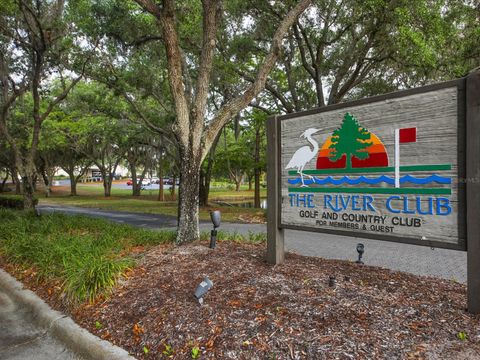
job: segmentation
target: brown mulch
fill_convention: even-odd
[[[199,346],[202,353],[200,358],[235,359],[480,359],[480,317],[466,313],[466,289],[464,285],[451,281],[424,277],[346,262],[287,254],[285,263],[276,267],[266,264],[264,246],[248,245],[231,242],[219,242],[216,250],[210,250],[204,242],[179,247],[162,246],[149,250],[139,264],[120,285],[108,300],[91,305],[83,305],[70,310],[74,320],[95,334],[124,348],[138,358],[151,359],[173,358],[190,359],[192,348]],[[192,293],[206,275],[214,282],[213,288],[205,297],[205,305],[199,306]],[[55,283],[36,288],[57,309],[62,304]],[[328,286],[330,274],[335,276],[335,287]],[[457,337],[461,331],[468,337],[462,341]]]

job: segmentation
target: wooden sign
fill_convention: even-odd
[[[463,180],[465,176],[465,116],[461,106],[465,103],[463,81],[425,89],[422,93],[398,93],[393,96],[371,99],[367,102],[349,103],[334,107],[327,107],[322,111],[279,117],[280,131],[281,226],[372,238],[405,242],[438,247],[465,249],[465,188]]]
[[[479,115],[480,74],[474,73],[467,78],[326,107],[304,112],[275,117],[267,121],[268,161],[268,259],[272,264],[283,261],[283,229],[312,231],[461,250],[467,250],[467,245],[478,246],[477,258],[480,255],[480,234],[472,235],[472,229],[476,226],[471,219],[480,217],[480,161],[466,153],[480,150],[480,134]],[[480,299],[480,281],[478,281],[478,294]]]

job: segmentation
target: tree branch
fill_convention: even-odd
[[[187,97],[185,91],[186,87],[183,81],[182,52],[180,47],[178,35],[175,26],[175,10],[173,0],[163,0],[163,6],[162,10],[151,0],[135,0],[140,6],[153,15],[159,20],[162,26],[163,37],[167,56],[167,66],[169,77],[169,83],[174,101],[177,118],[176,127],[174,130],[176,132],[182,146],[188,147],[190,131],[189,116],[189,111]]]
[[[205,135],[202,151],[202,161],[208,152],[217,134],[229,119],[237,114],[241,110],[249,104],[252,99],[256,96],[264,89],[267,79],[268,74],[272,69],[281,53],[282,40],[284,36],[298,17],[310,4],[312,0],[300,0],[294,8],[289,11],[280,24],[273,37],[270,50],[258,72],[254,83],[249,86],[244,92],[223,106],[208,126],[204,134]]]
[[[265,89],[267,90],[280,101],[283,106],[288,113],[290,113],[294,111],[293,107],[290,103],[281,92],[276,89],[270,82],[266,81],[265,85]],[[234,71],[241,76],[246,80],[254,84],[255,80],[256,79],[252,76],[248,74],[237,68],[235,68]]]
[[[298,44],[298,46],[300,53],[302,64],[306,70],[311,76],[313,78],[315,78],[315,74],[314,70],[308,62],[305,51],[305,45],[304,45],[302,37],[296,25],[294,25],[293,28],[293,32]]]
[[[193,110],[193,125],[195,134],[200,134],[203,128],[206,109],[206,105],[208,97],[211,73],[213,65],[213,58],[216,42],[216,34],[221,13],[221,3],[217,0],[202,0],[203,10],[203,32],[202,49],[197,84],[195,91],[195,98]],[[195,149],[199,148],[201,139],[200,136],[193,139]]]

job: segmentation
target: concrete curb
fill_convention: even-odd
[[[127,351],[95,336],[79,326],[70,318],[58,311],[54,310],[41,299],[33,292],[24,288],[22,284],[2,269],[0,267],[0,287],[14,300],[29,308],[32,312],[35,322],[40,326],[46,329],[53,336],[82,358],[96,360],[132,360],[136,358],[129,355]]]

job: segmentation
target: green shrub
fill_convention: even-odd
[[[24,205],[23,196],[19,195],[0,195],[0,207],[7,208],[11,208],[15,209],[22,210],[24,209]],[[34,199],[34,205],[36,206],[38,203],[38,199]]]

